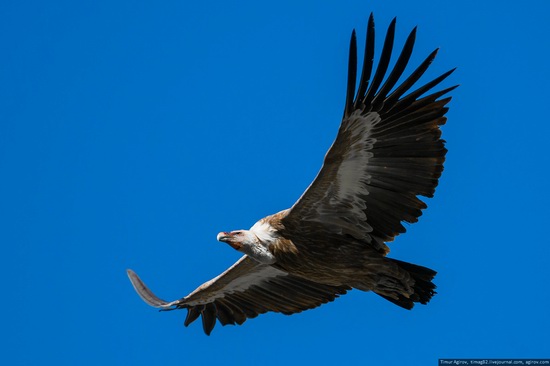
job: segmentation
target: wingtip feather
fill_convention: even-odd
[[[353,108],[353,101],[355,93],[356,80],[357,70],[357,54],[356,33],[355,29],[353,29],[350,41],[349,57],[348,64],[348,76],[347,87],[346,100],[344,112],[344,116],[348,116],[352,112]]]
[[[164,309],[172,306],[171,304],[159,298],[150,290],[133,270],[127,268],[127,274],[135,290],[144,302],[153,307],[160,308]]]

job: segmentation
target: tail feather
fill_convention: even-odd
[[[402,294],[397,294],[397,299],[378,293],[378,295],[395,304],[406,309],[412,309],[415,303],[427,304],[436,292],[435,291],[436,286],[432,281],[437,272],[425,267],[389,258],[386,258],[397,265],[402,269],[408,272],[410,276],[414,279],[414,284],[411,288],[415,291],[407,297]]]

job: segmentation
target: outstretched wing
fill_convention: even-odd
[[[245,255],[227,270],[217,277],[203,284],[187,296],[176,301],[168,302],[158,298],[151,291],[132,270],[126,271],[137,293],[149,305],[165,310],[188,309],[188,313],[184,325],[187,326],[202,315],[202,321],[204,332],[209,336],[216,323],[217,318],[222,325],[243,323],[248,319],[269,311],[278,312],[288,315],[311,309],[333,300],[337,297],[346,293],[350,288],[345,286],[339,287],[324,285],[308,281],[292,275],[268,265],[262,264],[251,259]]]
[[[323,166],[315,179],[283,220],[286,227],[305,233],[323,231],[328,234],[349,235],[370,244],[383,253],[390,251],[384,243],[393,240],[396,235],[406,231],[401,222],[415,223],[427,205],[416,196],[432,197],[443,169],[446,151],[439,127],[446,122],[445,113],[449,110],[445,106],[451,98],[438,99],[456,86],[423,96],[451,74],[454,69],[447,72],[415,90],[410,91],[435,58],[437,50],[433,51],[400,85],[395,87],[403,73],[411,55],[416,35],[416,27],[410,34],[391,72],[385,77],[392,53],[395,29],[395,18],[390,24],[377,68],[371,81],[374,56],[374,21],[371,13],[367,31],[364,61],[358,89],[356,94],[357,52],[355,30],[352,34],[350,48],[347,95],[344,115],[337,137],[325,157]]]

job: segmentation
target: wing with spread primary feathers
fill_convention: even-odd
[[[188,313],[184,324],[187,326],[202,315],[202,321],[204,332],[209,336],[216,323],[216,318],[222,325],[233,324],[242,324],[248,319],[269,311],[278,312],[288,315],[316,307],[333,300],[337,297],[346,293],[349,287],[337,287],[319,284],[294,276],[268,265],[258,263],[247,256],[243,257],[219,276],[205,283],[184,298],[170,302],[165,301],[155,296],[132,270],[128,270],[128,275],[137,293],[147,304],[164,310],[187,309]]]
[[[325,157],[323,165],[316,178],[283,219],[285,226],[298,230],[303,236],[310,232],[343,235],[349,235],[370,244],[382,253],[390,251],[385,244],[399,234],[405,232],[402,222],[415,223],[427,205],[416,196],[432,197],[443,169],[446,151],[440,128],[446,121],[447,104],[451,97],[439,99],[457,86],[452,87],[425,95],[455,70],[454,69],[411,91],[436,56],[437,50],[433,51],[400,85],[396,86],[406,67],[412,52],[416,35],[416,27],[410,34],[391,72],[386,76],[392,52],[395,32],[395,19],[390,23],[377,68],[372,77],[374,54],[374,19],[370,14],[363,66],[356,94],[357,58],[355,30],[351,37],[347,94],[344,115],[337,137]]]

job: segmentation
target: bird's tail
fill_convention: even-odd
[[[409,283],[402,283],[402,288],[393,288],[391,292],[383,285],[380,287],[377,286],[373,291],[387,300],[397,305],[406,309],[412,309],[415,303],[427,304],[436,292],[435,291],[436,286],[432,281],[437,272],[425,267],[389,258],[384,258],[398,266],[400,270],[407,272],[413,281],[406,281]]]

